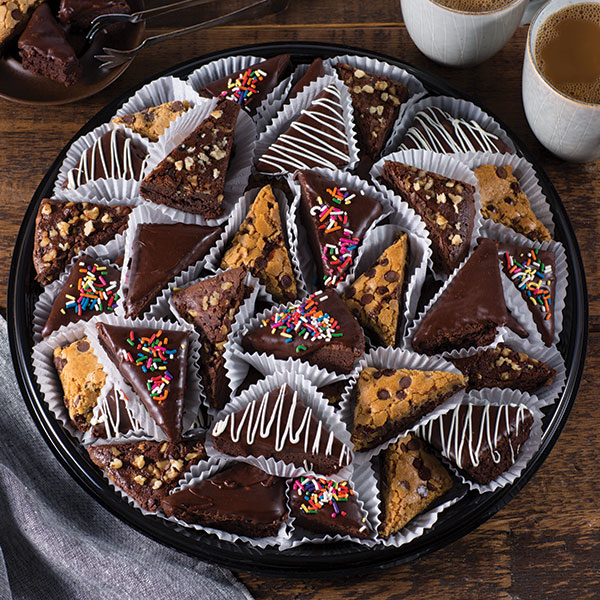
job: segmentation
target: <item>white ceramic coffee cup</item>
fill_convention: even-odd
[[[436,62],[451,66],[470,66],[478,64],[488,59],[502,48],[514,33],[520,22],[528,0],[507,0],[507,4],[501,8],[493,11],[479,13],[459,11],[438,4],[433,0],[401,0],[402,13],[408,32],[416,46],[428,57]]]
[[[522,82],[522,93],[525,112],[528,122],[536,137],[547,149],[562,159],[577,162],[587,162],[600,158],[600,104],[591,104],[568,97],[553,86],[544,78],[535,61],[535,41],[540,27],[550,15],[568,5],[586,3],[599,3],[600,0],[552,0],[536,14],[531,23],[525,51]]]

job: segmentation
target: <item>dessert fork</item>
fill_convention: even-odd
[[[135,48],[128,50],[121,50],[103,47],[104,54],[95,55],[95,58],[101,62],[101,67],[111,69],[119,66],[133,59],[138,52],[145,48],[170,39],[196,31],[233,22],[243,17],[250,19],[256,19],[282,11],[286,8],[289,0],[260,0],[249,5],[221,16],[191,26],[146,38]],[[184,0],[184,2],[177,3],[177,7],[171,5],[164,7],[173,10],[207,3],[212,0]],[[119,17],[123,15],[108,15],[112,17]],[[130,17],[132,15],[124,15]]]

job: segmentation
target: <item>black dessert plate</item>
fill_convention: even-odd
[[[80,444],[67,433],[48,410],[34,376],[31,357],[32,347],[32,312],[41,288],[35,283],[32,256],[35,217],[40,200],[51,193],[53,183],[68,148],[74,140],[110,119],[117,110],[136,90],[132,89],[96,114],[63,149],[37,189],[26,212],[14,251],[8,291],[8,321],[10,344],[16,374],[27,406],[45,440],[60,462],[80,485],[120,519],[152,538],[185,553],[235,569],[284,576],[315,577],[337,575],[354,575],[411,561],[447,545],[465,535],[487,520],[510,501],[531,478],[543,462],[558,438],[573,405],[582,375],[587,341],[588,300],[582,262],[574,232],[558,195],[542,168],[519,140],[500,119],[491,113],[513,140],[520,154],[533,164],[541,186],[551,206],[555,223],[555,237],[566,249],[569,277],[563,328],[558,347],[566,363],[567,380],[561,395],[555,404],[545,409],[544,432],[540,448],[516,482],[492,493],[480,494],[471,491],[459,502],[442,513],[434,527],[415,540],[399,548],[389,547],[366,548],[352,543],[305,545],[283,552],[275,548],[260,550],[241,543],[222,542],[215,537],[192,529],[185,529],[161,518],[144,516],[114,492],[100,472],[91,462]],[[368,56],[398,65],[419,78],[430,92],[473,100],[441,79],[390,57],[344,46],[310,43],[275,43],[242,47],[208,55],[179,65],[141,83],[139,87],[164,74],[183,77],[207,62],[231,55],[248,54],[270,57],[284,52],[291,53],[296,63],[310,62],[313,58],[349,54]]]

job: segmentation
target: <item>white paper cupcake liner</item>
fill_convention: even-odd
[[[532,211],[553,236],[555,227],[550,206],[541,188],[533,165],[524,158],[514,155],[486,152],[479,152],[467,154],[455,154],[454,156],[473,170],[482,165],[491,164],[497,167],[502,166],[513,166],[513,175],[517,178],[523,193],[527,196]],[[484,219],[484,225],[489,221],[494,222],[490,219]]]
[[[401,119],[397,122],[391,135],[386,150],[390,152],[402,149],[400,145],[406,133],[411,126],[417,113],[429,107],[437,107],[447,112],[454,117],[476,122],[485,130],[498,137],[514,152],[515,146],[511,139],[495,120],[476,105],[468,101],[447,96],[428,96],[409,106],[405,111]]]
[[[474,220],[468,255],[473,251],[477,244],[476,242],[483,220],[481,213],[481,198],[477,180],[471,169],[457,159],[453,154],[440,154],[422,150],[408,150],[391,154],[384,157],[374,164],[370,172],[371,177],[378,189],[391,191],[397,201],[402,201],[402,197],[389,187],[381,178],[385,161],[391,161],[403,163],[453,179],[467,183],[474,187]],[[431,262],[430,267],[436,280],[443,280],[449,277],[445,273],[435,270]]]
[[[496,479],[485,485],[473,482],[460,472],[453,462],[444,457],[444,461],[458,478],[472,490],[482,493],[492,492],[515,482],[540,447],[542,440],[542,420],[544,416],[541,410],[541,403],[537,398],[515,390],[503,390],[494,388],[485,390],[470,392],[467,397],[461,404],[486,405],[517,405],[524,404],[532,412],[534,420],[529,437],[520,449],[513,465]],[[427,441],[426,428],[416,431],[416,435]],[[434,426],[433,421],[429,421],[430,426]]]
[[[338,481],[351,478],[353,470],[353,454],[351,450],[350,434],[336,412],[326,399],[308,379],[301,372],[281,371],[266,377],[251,386],[237,397],[232,399],[228,405],[217,414],[206,442],[206,451],[209,456],[221,456],[228,459],[233,458],[242,462],[247,462],[256,466],[271,474],[289,478],[305,474],[320,476],[316,471],[308,469],[308,465],[296,465],[265,456],[232,457],[221,453],[215,449],[213,441],[216,428],[220,427],[220,422],[230,415],[245,408],[253,401],[259,401],[267,394],[285,384],[298,394],[298,398],[308,407],[312,410],[312,415],[326,427],[346,448],[350,462],[336,473],[326,477]]]
[[[377,225],[393,213],[395,209],[391,195],[383,193],[356,176],[343,171],[320,168],[316,168],[308,170],[333,181],[339,186],[348,188],[378,201],[382,208],[382,213],[373,222],[365,233],[355,257],[355,263],[347,273],[345,278],[334,289],[341,294],[349,285],[348,281],[353,279],[356,268],[356,264],[362,254],[364,246]],[[289,187],[295,194],[289,213],[289,221],[292,225],[292,241],[293,251],[297,256],[308,293],[312,293],[317,289],[316,282],[316,268],[314,258],[309,246],[307,230],[302,221],[300,213],[301,187],[291,174],[287,178]]]
[[[352,488],[360,510],[372,534],[371,538],[366,540],[343,534],[326,534],[309,531],[297,525],[295,517],[291,517],[290,521],[292,528],[290,539],[283,544],[281,548],[283,550],[294,548],[307,543],[330,543],[351,541],[369,547],[374,546],[376,542],[374,538],[380,523],[379,517],[380,513],[376,481],[371,465],[367,463],[355,468],[351,479],[347,482]],[[293,488],[294,480],[288,481],[288,505],[291,505],[291,496],[295,493]],[[340,508],[344,510],[344,504],[340,502]]]
[[[167,436],[150,415],[146,408],[109,357],[100,343],[96,327],[96,323],[100,322],[115,326],[135,328],[147,328],[182,331],[182,327],[171,322],[149,318],[127,319],[114,315],[105,315],[91,319],[85,323],[84,330],[100,363],[116,386],[124,389],[130,400],[135,398],[138,402],[133,404],[132,409],[134,416],[151,439],[158,440],[166,440]],[[182,434],[189,430],[196,419],[201,405],[204,401],[204,394],[198,371],[199,349],[199,342],[197,334],[190,329],[186,329],[190,334],[186,375],[186,385],[184,393],[184,407],[182,425]]]
[[[206,64],[192,72],[188,78],[188,82],[193,89],[198,91],[210,83],[217,81],[231,74],[240,72],[257,63],[263,62],[268,59],[255,56],[229,56]],[[280,108],[291,88],[292,77],[290,76],[281,81],[266,97],[257,108],[253,118],[256,124],[257,133],[262,132]]]
[[[354,419],[355,405],[354,392],[360,375],[364,368],[371,367],[382,369],[406,369],[426,371],[444,371],[460,374],[460,372],[453,364],[438,356],[430,357],[409,351],[396,348],[387,347],[374,349],[366,353],[353,372],[343,394],[339,409],[339,417],[351,433],[354,428]],[[362,464],[370,460],[406,434],[417,430],[420,425],[426,423],[455,406],[464,402],[465,394],[464,390],[459,390],[433,410],[422,417],[417,424],[401,432],[374,448],[364,451],[355,451],[355,460],[356,464]]]
[[[82,136],[73,143],[69,149],[61,166],[54,187],[53,192],[56,196],[61,190],[68,189],[62,187],[68,176],[68,172],[76,166],[80,159],[83,152],[94,145],[95,141],[108,132],[116,129],[120,129],[126,137],[131,139],[133,143],[144,151],[149,152],[150,145],[148,140],[126,128],[122,126],[111,123],[106,123],[96,128],[92,131]],[[88,182],[89,188],[93,188],[98,182],[107,181],[115,181],[114,185],[119,191],[119,197],[128,198],[134,198],[138,195],[141,178],[139,180],[133,179],[109,178],[107,179],[99,179]],[[141,173],[143,178],[144,169],[149,157],[147,157],[142,166]]]
[[[187,523],[175,517],[167,517],[160,508],[156,515],[171,522],[177,523],[180,527],[195,529],[218,537],[220,540],[233,543],[240,541],[248,544],[253,547],[262,549],[272,546],[280,546],[288,541],[290,536],[290,531],[289,518],[283,521],[276,536],[269,536],[261,538],[252,538],[210,527],[197,524]],[[186,473],[186,478],[178,487],[174,489],[172,493],[191,487],[223,470],[228,465],[238,461],[227,459],[223,459],[216,457],[210,457],[208,461],[203,461],[196,466],[192,467],[194,476],[190,477]]]
[[[130,265],[137,243],[137,227],[143,224],[174,224],[179,223],[191,225],[201,225],[203,220],[196,215],[178,211],[176,217],[169,216],[159,209],[156,205],[149,204],[135,208],[130,215],[129,219],[124,252],[124,257],[121,281],[122,298],[126,298],[129,291],[130,279]],[[180,272],[172,279],[166,283],[164,287],[142,312],[146,317],[161,318],[166,318],[170,316],[168,300],[173,287],[181,287],[199,276],[210,254],[217,251],[215,242],[205,256]],[[125,307],[122,301],[116,311],[117,316],[125,317]]]
[[[252,120],[244,111],[240,111],[235,128],[233,149],[227,171],[223,192],[223,215],[215,219],[205,219],[197,215],[200,224],[216,225],[225,222],[230,215],[247,184],[253,159],[256,134],[255,126]],[[164,159],[180,144],[199,127],[215,108],[218,102],[216,98],[212,99],[198,98],[196,105],[178,118],[166,131],[157,142],[151,145],[143,176],[148,176],[159,163]],[[182,211],[162,204],[157,204],[158,208],[176,219]]]
[[[255,163],[259,160],[280,135],[288,129],[292,122],[300,117],[303,110],[307,109],[316,96],[331,84],[335,85],[340,93],[349,151],[349,162],[339,170],[350,171],[357,165],[359,160],[357,139],[355,129],[351,100],[345,84],[334,75],[326,75],[311,83],[282,107],[263,132],[257,142],[255,152]],[[283,175],[288,172],[283,172],[269,175]],[[323,159],[324,166],[328,166]]]
[[[130,180],[106,179],[98,179],[100,180],[91,181],[73,190],[64,189],[62,188],[55,190],[53,197],[54,199],[67,202],[88,202],[112,206],[117,205],[138,206],[144,202],[135,191],[131,190]]]

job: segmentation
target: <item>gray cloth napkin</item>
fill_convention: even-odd
[[[251,594],[226,569],[199,561],[158,544],[124,524],[97,503],[73,481],[48,449],[32,420],[17,385],[9,352],[6,322],[0,316],[0,360],[3,366],[0,379],[0,600],[139,600],[192,600],[251,600]]]

